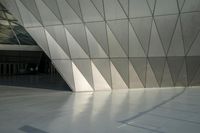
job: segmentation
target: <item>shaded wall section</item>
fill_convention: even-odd
[[[119,0],[0,0],[5,7],[16,17],[21,25],[24,26],[29,33],[49,57],[57,69],[73,91],[85,91],[106,90],[151,87],[163,87],[178,86],[199,85],[200,81],[200,56],[200,36],[199,32],[200,26],[200,0]]]

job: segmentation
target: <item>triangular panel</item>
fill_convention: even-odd
[[[176,86],[187,86],[187,78],[186,65],[184,60],[184,62],[180,72],[176,82],[175,85]]]
[[[198,12],[192,12],[194,13],[189,13],[181,14],[181,18],[182,28],[183,32],[182,30],[183,35],[185,52],[187,53],[191,46],[193,42],[197,36],[199,32],[199,28],[196,27],[200,27],[200,13]]]
[[[95,37],[98,42],[102,47],[107,54],[107,55],[109,54],[108,51],[108,43],[106,28],[105,22],[96,22],[94,23],[88,23],[86,24],[88,28],[93,35]]]
[[[187,70],[188,82],[190,85],[190,83],[193,79],[198,70],[200,66],[200,58],[197,56],[190,56],[186,57],[186,64]]]
[[[144,88],[143,84],[142,83],[135,70],[133,67],[132,63],[129,62],[129,81],[130,83],[129,84],[130,88]]]
[[[181,11],[185,2],[185,0],[178,0],[178,4],[180,11]],[[189,0],[189,1],[190,1],[191,0]]]
[[[97,90],[111,90],[111,88],[104,78],[99,71],[96,66],[92,63],[92,69],[94,84],[94,89]]]
[[[159,87],[159,85],[158,84],[155,76],[149,63],[147,65],[146,79],[146,88]]]
[[[170,14],[177,14],[178,12],[177,0],[157,0],[155,10],[155,15],[163,15],[167,14],[165,15]]]
[[[26,29],[33,38],[37,43],[50,58],[50,54],[48,45],[47,40],[44,29],[43,27],[37,27],[33,28],[26,28]]]
[[[129,11],[128,12],[129,7],[129,0],[118,0],[121,5],[122,8],[128,17]]]
[[[58,19],[51,10],[47,7],[45,3],[40,0],[36,0],[36,4],[40,13],[42,21],[44,25],[50,25],[63,24],[60,22],[62,21]]]
[[[154,58],[149,58],[149,62],[154,73],[157,81],[159,85],[160,87],[161,85],[161,83],[164,70],[165,63],[166,59],[165,57],[152,57]]]
[[[78,92],[81,91],[93,91],[93,89],[86,79],[74,63],[72,63],[73,73],[74,77],[75,87],[76,89],[74,90]]]
[[[119,43],[116,39],[112,32],[111,31],[107,25],[108,42],[109,44],[110,57],[126,57],[126,55],[121,47]]]
[[[35,0],[20,0],[23,4],[32,14],[42,25],[42,21],[38,10],[36,6]]]
[[[147,0],[148,3],[152,13],[153,14],[155,6],[156,0]]]
[[[104,0],[105,14],[107,20],[119,19],[126,18],[125,12],[123,10],[120,5],[119,1],[117,0]]]
[[[199,68],[192,81],[189,85],[194,86],[200,86],[200,68]]]
[[[80,0],[81,9],[84,21],[88,22],[95,21],[102,21],[103,19],[101,16],[101,15],[98,11],[94,6],[90,0]]]
[[[151,57],[164,56],[165,56],[165,53],[162,46],[162,42],[161,41],[158,33],[157,30],[155,23],[153,23],[152,27],[151,36],[149,48],[149,53],[147,54]]]
[[[79,0],[65,0],[71,7],[76,13],[81,19],[82,17],[82,15],[80,7]]]
[[[168,65],[167,61],[165,64],[165,66],[163,74],[161,87],[167,87],[171,86],[171,88],[174,84],[172,80],[172,79]]]
[[[107,56],[105,52],[104,51],[101,46],[96,40],[87,28],[86,27],[86,31],[88,42],[89,47],[90,51],[90,54],[91,58],[106,58]]]
[[[129,16],[130,18],[141,17],[151,16],[152,15],[147,2],[146,0],[130,0],[129,3]]]
[[[87,54],[85,52],[77,42],[68,31],[66,28],[65,30],[68,42],[70,52],[71,56],[71,58],[89,58]]]
[[[143,49],[137,37],[135,32],[132,27],[130,23],[129,26],[129,57],[145,57],[145,54]]]
[[[200,1],[198,0],[185,0],[184,7],[183,5],[182,12],[187,12],[200,11]],[[184,2],[180,2],[180,4],[182,3]]]
[[[89,54],[89,50],[88,46],[85,32],[85,28],[83,24],[73,24],[71,25],[66,25],[66,26],[68,30],[74,38],[86,53],[88,56]]]
[[[91,86],[92,88],[94,86],[93,83],[92,73],[91,60],[87,59],[81,59],[79,60],[73,60],[74,63],[79,70]]]
[[[135,70],[143,85],[144,87],[146,83],[146,68],[147,58],[130,58],[130,62],[132,63],[133,67]]]
[[[67,55],[55,40],[47,31],[45,31],[47,39],[50,52],[52,61],[54,59],[69,59],[69,57]]]
[[[58,6],[57,1],[55,0],[43,0],[44,2],[48,7],[61,22],[62,22],[62,20]]]
[[[126,58],[122,59],[111,59],[112,63],[115,67],[116,69],[119,73],[126,84],[128,87],[129,82],[129,78],[128,74],[129,76],[128,67],[128,59]]]
[[[104,14],[104,10],[103,1],[101,0],[91,0],[91,1],[97,9],[102,16],[105,17]]]
[[[111,61],[111,70],[112,84],[112,88],[115,89],[127,89],[128,87],[124,81],[119,73],[115,67],[112,63]]]
[[[80,23],[81,21],[80,17],[79,17],[69,5],[65,0],[58,0],[57,3],[58,1],[59,10],[60,8],[60,13],[62,17],[63,23],[65,24],[76,23]]]
[[[155,17],[155,22],[157,26],[159,34],[160,34],[161,39],[165,52],[167,53],[170,43],[175,27],[177,20],[177,16],[179,15],[168,15],[166,16],[161,16]],[[167,29],[166,26],[166,21],[167,23]]]
[[[181,69],[184,62],[184,57],[168,57],[167,59],[170,71],[173,81],[174,85],[175,84],[178,77]]]
[[[136,33],[138,37],[138,39],[139,39],[144,50],[146,55],[147,55],[149,45],[150,33],[151,30],[152,18],[150,17],[146,18],[144,18],[132,19],[130,20],[132,25],[133,25],[134,30]]]
[[[190,56],[200,56],[200,42],[199,44],[200,40],[200,33],[199,33],[196,39],[192,45],[190,50],[189,51],[187,55]]]
[[[70,87],[74,92],[76,89],[75,87],[73,74],[72,69],[72,64],[71,60],[54,60],[52,61],[55,67],[60,74]]]
[[[111,80],[111,76],[110,63],[109,59],[94,59],[92,60],[94,64],[97,68],[101,74],[110,86],[112,86]]]
[[[111,30],[115,36],[116,38],[119,42],[119,43],[125,52],[127,56],[128,54],[128,28],[129,28],[128,24],[128,20],[116,20],[114,21],[108,21],[109,26]]]
[[[56,25],[58,26],[49,26],[45,28],[54,39],[65,52],[69,57],[70,55],[70,54],[69,50],[66,36],[64,28],[64,26],[60,25]]]
[[[180,21],[178,21],[173,37],[171,43],[168,53],[168,56],[184,56],[184,49],[182,36],[181,32]]]
[[[25,27],[31,27],[42,26],[41,21],[37,20],[33,14],[18,0],[17,2],[16,0],[17,5],[21,15],[23,23]]]

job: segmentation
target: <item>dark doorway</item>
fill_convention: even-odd
[[[19,86],[37,88],[49,89],[58,90],[68,91],[72,90],[70,88],[56,70],[52,64],[50,59],[48,58],[44,52],[40,51],[0,51],[0,85]]]

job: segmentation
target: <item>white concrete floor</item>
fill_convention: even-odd
[[[59,91],[26,88],[8,87],[2,86],[0,89],[0,133],[25,133],[23,132],[32,133],[200,133],[200,87],[182,88],[151,89],[143,89],[137,90],[105,92],[85,93],[75,93]]]

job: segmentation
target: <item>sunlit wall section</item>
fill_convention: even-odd
[[[50,58],[57,69],[73,91],[88,91],[136,88],[166,87],[177,86],[200,85],[200,51],[200,36],[199,32],[200,28],[200,0],[0,0],[1,3],[14,15]]]

